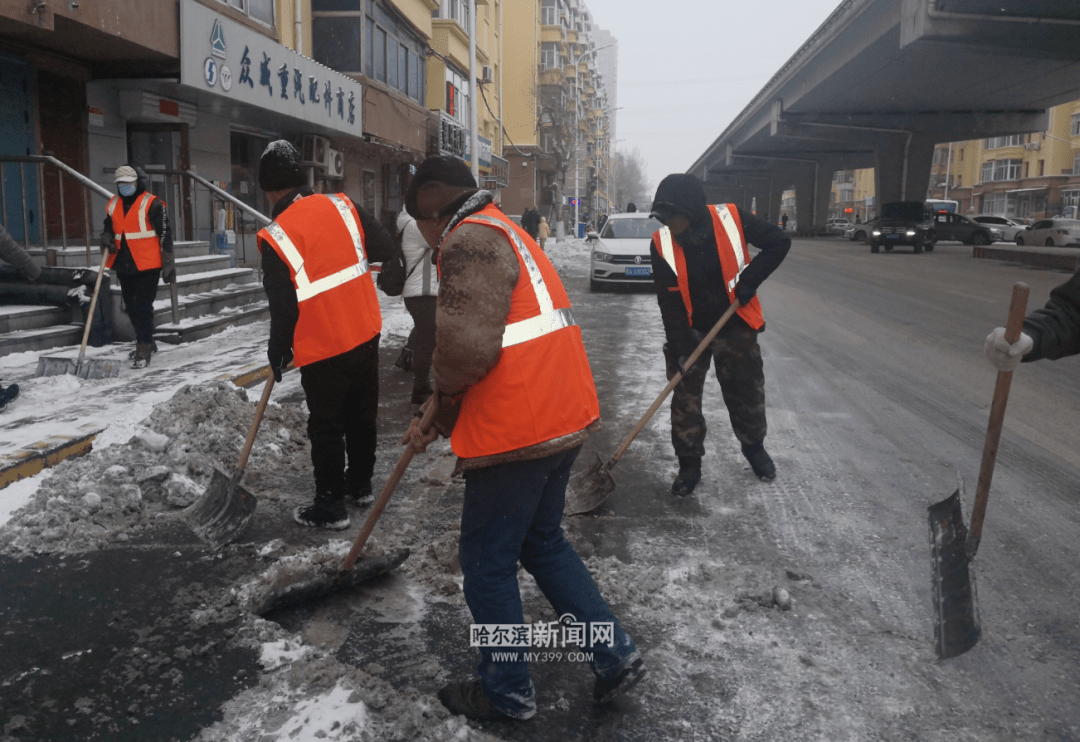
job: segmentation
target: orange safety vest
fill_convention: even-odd
[[[376,336],[381,330],[381,313],[364,246],[364,234],[355,207],[346,195],[313,194],[293,202],[276,220],[258,233],[258,238],[270,245],[289,267],[298,302],[299,316],[293,338],[294,362],[299,367],[345,353]]]
[[[498,363],[480,382],[466,390],[451,438],[453,452],[463,458],[483,457],[521,449],[581,431],[600,417],[598,400],[580,330],[573,317],[568,297],[555,269],[533,239],[492,204],[460,222],[491,227],[505,236],[519,259],[519,279],[512,292]]]
[[[149,220],[148,213],[151,205],[157,198],[152,194],[145,191],[125,214],[120,197],[113,195],[107,206],[107,212],[110,217],[118,252],[125,237],[136,266],[141,272],[162,267],[161,246],[158,236]],[[111,268],[119,252],[111,254],[107,259],[106,267]]]
[[[708,207],[713,221],[714,233],[728,297],[730,304],[737,304],[735,290],[742,272],[751,261],[737,209],[734,204],[721,204]],[[679,290],[686,308],[689,323],[692,328],[692,307],[684,252],[681,246],[673,240],[669,228],[665,226],[654,234],[654,242],[658,251],[676,275]],[[736,312],[754,331],[763,328],[764,320],[760,303],[756,294],[747,305],[737,308]]]

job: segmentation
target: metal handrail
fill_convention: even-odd
[[[178,170],[159,167],[143,167],[148,175],[159,174],[170,176],[183,176],[189,178],[205,187],[220,198],[227,201],[252,216],[259,222],[265,225],[270,224],[273,220],[219,187],[190,170]]]
[[[81,173],[52,156],[44,155],[24,155],[18,156],[0,155],[0,162],[38,162],[51,164],[62,170],[88,188],[107,200],[111,198],[114,194],[110,191]]]

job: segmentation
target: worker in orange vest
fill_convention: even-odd
[[[292,360],[299,369],[309,411],[308,428],[316,490],[313,505],[294,510],[294,520],[301,525],[339,530],[350,526],[346,498],[360,506],[373,502],[371,479],[376,459],[379,382],[378,371],[381,313],[369,262],[381,262],[393,256],[393,238],[377,220],[343,194],[317,194],[308,186],[296,147],[284,140],[271,142],[260,158],[259,183],[273,207],[274,222],[257,233],[271,318],[267,356],[276,381]]]
[[[448,436],[465,481],[459,550],[465,597],[476,626],[505,625],[526,631],[517,579],[518,562],[530,572],[562,620],[582,625],[582,652],[591,653],[595,701],[603,704],[634,686],[647,672],[634,643],[618,623],[582,561],[565,538],[560,524],[570,470],[586,439],[599,423],[599,408],[588,359],[564,288],[552,265],[533,239],[494,205],[491,192],[479,190],[467,165],[456,157],[430,157],[419,166],[406,195],[406,208],[436,252],[440,279],[433,367],[436,393],[425,405],[438,404],[434,426],[423,432],[415,420],[405,439],[419,453],[441,433]],[[535,693],[525,658],[506,658],[479,628],[471,640],[481,649],[480,678],[448,684],[438,692],[440,701],[453,713],[480,720],[530,719],[536,712]]]
[[[114,177],[118,192],[107,204],[101,243],[102,248],[110,253],[105,266],[114,270],[120,282],[124,307],[136,334],[136,347],[129,356],[135,368],[142,368],[150,364],[151,354],[157,350],[153,337],[154,325],[153,307],[160,280],[167,284],[177,280],[171,231],[165,203],[148,191],[145,174],[131,165],[124,165],[116,169]]]
[[[708,205],[702,183],[691,174],[672,174],[663,179],[656,192],[651,215],[666,226],[654,234],[651,246],[652,272],[666,338],[664,350],[669,381],[680,370],[684,376],[674,390],[671,405],[671,437],[680,466],[671,490],[677,497],[691,495],[699,481],[707,426],[702,410],[702,394],[710,363],[714,363],[735,436],[756,477],[768,483],[776,477],[775,465],[764,447],[766,424],[763,364],[757,336],[766,326],[756,293],[761,283],[780,265],[792,243],[779,227],[733,204]],[[733,302],[740,307],[692,367],[685,368],[685,360]],[[761,248],[751,260],[747,244]]]

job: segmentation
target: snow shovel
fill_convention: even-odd
[[[284,573],[245,601],[247,609],[260,616],[275,610],[308,602],[332,593],[350,588],[401,565],[410,552],[405,548],[381,557],[363,560],[360,566],[355,568],[358,557],[387,505],[392,494],[414,456],[412,448],[406,447],[368,515],[340,569],[319,570],[317,564],[308,569]],[[428,430],[438,409],[438,393],[436,389],[419,423],[421,430]]]
[[[625,452],[631,443],[647,424],[666,398],[681,380],[684,374],[677,370],[673,377],[609,460],[605,463],[598,454],[596,462],[585,471],[580,471],[572,476],[567,486],[564,515],[574,515],[589,512],[600,506],[615,489],[616,484],[610,472]],[[685,362],[685,367],[689,368],[695,363],[737,309],[739,304],[732,304],[702,340]]]
[[[940,659],[957,656],[971,649],[977,642],[981,633],[975,586],[975,575],[969,568],[978,548],[1013,372],[999,371],[994,391],[971,519],[970,529],[965,528],[962,511],[963,481],[951,496],[929,507],[929,528],[934,604],[936,616],[935,631],[936,650]],[[1019,338],[1026,310],[1029,288],[1025,283],[1014,283],[1005,336],[1010,345]]]
[[[257,498],[242,487],[240,483],[276,379],[271,373],[267,379],[235,471],[231,477],[215,470],[210,484],[201,499],[191,506],[185,516],[191,530],[215,551],[239,537],[253,516],[257,505]]]
[[[115,359],[86,359],[85,354],[107,259],[109,254],[107,250],[102,249],[102,258],[97,275],[77,361],[60,357],[39,357],[36,377],[72,374],[84,379],[99,379],[119,376],[120,361]]]

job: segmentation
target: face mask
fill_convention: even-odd
[[[122,183],[118,185],[118,190],[120,195],[125,197],[129,197],[135,194],[136,188],[136,184],[132,183]]]

